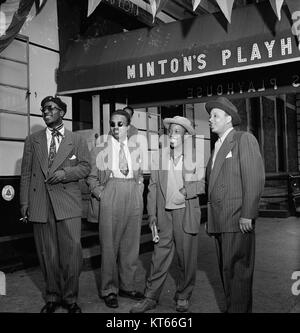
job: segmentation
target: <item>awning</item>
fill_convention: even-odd
[[[128,32],[72,42],[67,51],[62,57],[58,74],[58,93],[63,94],[125,87],[194,78],[241,70],[261,67],[296,61],[300,61],[300,53],[295,36],[292,33],[290,15],[283,10],[281,21],[278,21],[275,15],[270,9],[269,3],[261,3],[240,8],[233,11],[231,24],[226,23],[222,14],[198,16],[194,19],[174,22],[149,29],[140,29]]]

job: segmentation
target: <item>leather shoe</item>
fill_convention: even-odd
[[[112,293],[107,296],[104,296],[104,301],[106,305],[107,306],[111,308],[117,308],[118,306],[118,304],[117,295]]]
[[[68,313],[82,313],[81,309],[76,302],[75,303],[67,304],[66,303],[66,307],[68,311]]]
[[[176,302],[176,311],[179,312],[187,312],[189,307],[189,301],[184,299],[183,300],[179,299]]]
[[[143,299],[144,299],[144,295],[140,292],[136,291],[128,291],[120,289],[119,292],[119,296],[128,298],[139,301]]]
[[[147,311],[155,308],[157,303],[157,301],[153,299],[146,297],[141,301],[137,303],[131,308],[130,313],[143,313]]]
[[[54,313],[56,309],[60,306],[60,303],[54,302],[49,301],[49,302],[46,303],[41,310],[40,313]]]

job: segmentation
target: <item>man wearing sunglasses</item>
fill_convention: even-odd
[[[92,195],[100,201],[99,230],[101,253],[101,296],[109,308],[118,308],[118,302],[117,295],[136,300],[141,300],[143,295],[135,290],[134,279],[138,261],[140,240],[141,225],[143,210],[143,196],[142,153],[136,140],[132,141],[128,138],[128,127],[130,123],[130,116],[123,110],[116,110],[110,116],[110,133],[103,145],[94,149],[92,156],[92,171],[87,179]]]
[[[81,194],[78,182],[89,174],[91,168],[89,151],[86,142],[80,135],[70,132],[64,127],[63,119],[68,106],[58,97],[48,96],[41,101],[42,117],[47,127],[27,137],[25,142],[21,169],[20,198],[21,213],[24,221],[28,220],[33,223],[34,236],[41,268],[46,284],[46,305],[42,308],[41,313],[53,313],[61,305],[67,308],[69,313],[80,313],[81,309],[76,302],[79,288],[79,277],[82,263],[81,238]]]

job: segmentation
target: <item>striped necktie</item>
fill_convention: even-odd
[[[119,158],[119,166],[120,172],[127,176],[129,172],[127,159],[126,158],[124,147],[124,143],[122,142],[120,143]]]
[[[52,136],[50,144],[48,159],[48,169],[50,169],[53,163],[56,153],[56,145],[55,138],[56,136],[58,141],[59,140],[59,136],[64,136],[59,132],[63,127],[63,123],[55,128],[48,128],[50,131]]]

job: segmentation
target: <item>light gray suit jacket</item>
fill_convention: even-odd
[[[102,193],[105,189],[105,187],[112,174],[112,136],[108,134],[107,141],[101,144],[101,146],[93,148],[91,152],[91,157],[92,169],[87,179],[87,183],[91,192],[91,197],[89,202],[88,221],[93,222],[99,222],[100,218],[99,210],[100,204],[100,198]],[[142,195],[144,189],[143,176],[143,153],[138,142],[134,139],[128,139],[128,148],[130,153],[133,170],[133,177],[139,186],[139,189]]]
[[[256,138],[251,134],[247,132],[239,132],[232,130],[225,139],[216,157],[213,169],[211,167],[213,152],[207,166],[208,196],[208,233],[233,232],[240,232],[239,221],[240,217],[254,219],[258,216],[259,201],[264,187],[265,178],[264,165]]]
[[[39,222],[46,223],[48,218],[47,207],[47,194],[49,195],[54,211],[57,220],[72,218],[81,216],[82,212],[81,192],[78,181],[88,175],[91,169],[90,160],[90,156],[86,141],[79,135],[65,129],[65,134],[62,140],[52,165],[49,171],[50,176],[57,170],[65,170],[65,181],[52,185],[45,183],[48,171],[48,153],[46,133],[45,128],[27,137],[25,142],[21,170],[20,193],[20,203],[21,207],[28,207],[29,220],[33,222]]]

